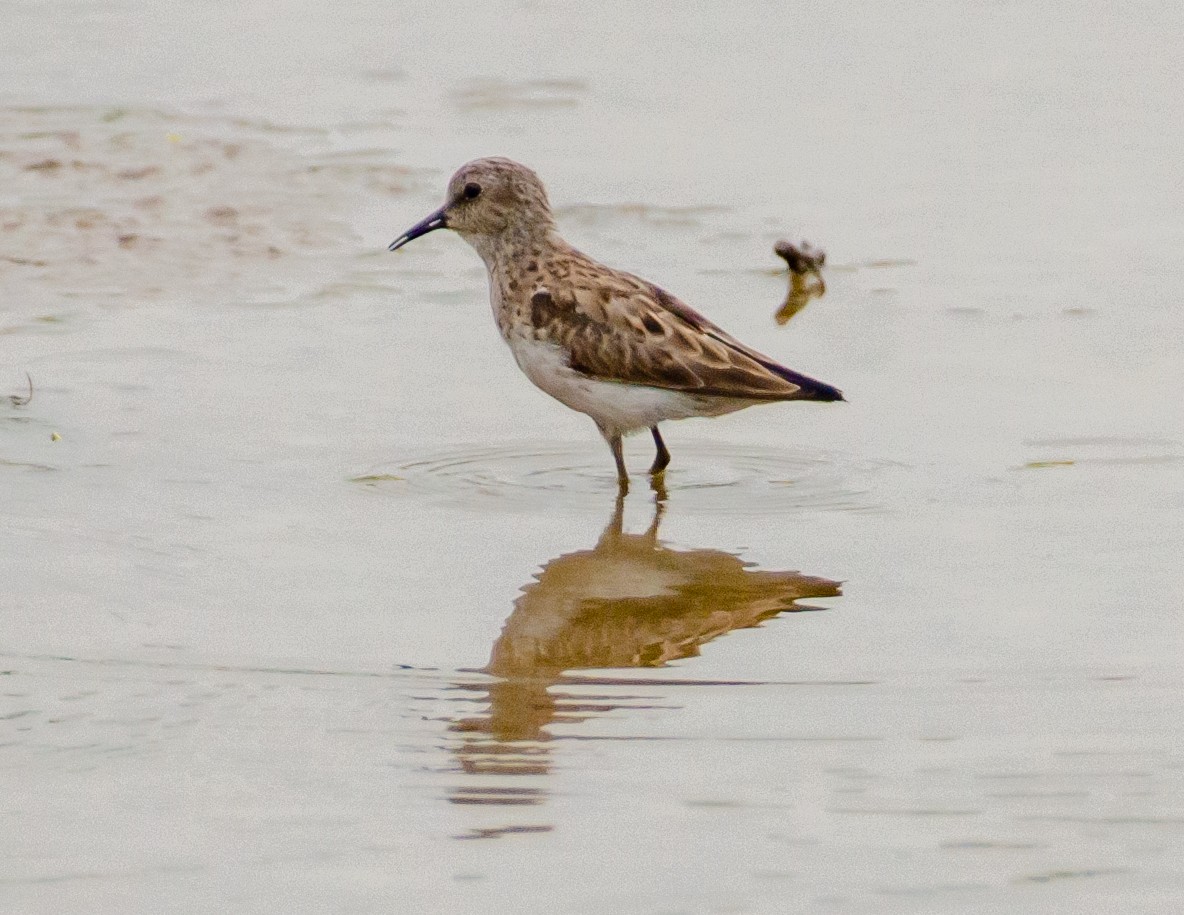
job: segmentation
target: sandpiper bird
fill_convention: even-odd
[[[621,437],[648,427],[658,451],[649,472],[662,474],[671,459],[657,425],[666,420],[722,415],[757,404],[791,400],[842,401],[840,390],[784,367],[743,344],[655,284],[601,264],[570,246],[560,237],[543,184],[531,169],[505,158],[481,158],[462,166],[449,181],[444,205],[404,233],[389,246],[392,252],[414,239],[443,227],[454,230],[477,251],[487,266],[494,317],[521,370],[538,387],[567,406],[590,416],[611,448],[621,490],[629,488]]]

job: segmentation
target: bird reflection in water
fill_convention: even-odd
[[[713,549],[670,549],[658,537],[665,505],[664,494],[659,491],[652,522],[644,533],[630,534],[623,531],[623,500],[618,498],[610,521],[594,548],[566,553],[548,562],[522,591],[494,646],[484,672],[500,679],[494,682],[457,684],[489,707],[484,714],[454,722],[449,729],[460,738],[453,751],[465,774],[487,777],[449,792],[453,803],[529,805],[541,802],[546,793],[536,779],[487,778],[491,776],[542,776],[549,770],[549,725],[575,722],[621,709],[656,708],[655,697],[634,694],[671,684],[607,677],[566,677],[568,670],[660,667],[673,660],[697,656],[702,645],[735,629],[754,627],[783,612],[821,609],[797,604],[798,599],[839,596],[838,582],[792,572],[760,571],[731,553]]]

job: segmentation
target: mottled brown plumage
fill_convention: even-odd
[[[576,267],[565,280],[542,276],[542,288],[531,297],[530,319],[536,338],[556,343],[570,354],[570,367],[592,378],[685,392],[708,397],[757,401],[807,399],[817,392],[809,379],[790,380],[795,374],[778,368],[769,358],[749,348],[657,286],[626,273],[588,275]]]
[[[494,317],[519,366],[535,384],[571,408],[590,415],[612,448],[622,489],[628,486],[620,437],[643,428],[651,428],[659,454],[651,472],[661,472],[670,458],[656,426],[667,419],[720,415],[760,403],[788,400],[841,401],[839,390],[792,371],[747,346],[662,289],[634,275],[609,268],[571,247],[559,236],[544,187],[533,171],[509,159],[480,159],[463,166],[450,180],[445,205],[391,244],[392,251],[423,234],[439,228],[452,228],[476,249],[488,268]]]

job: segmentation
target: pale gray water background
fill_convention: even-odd
[[[8,2],[0,13],[0,394],[36,390],[27,406],[0,404],[0,912],[1145,912],[1174,910],[1184,890],[1184,571],[1184,378],[1181,6],[1171,3],[744,4],[694,10],[657,4]],[[589,421],[549,401],[520,377],[490,321],[481,263],[460,240],[440,232],[390,256],[384,245],[437,204],[448,173],[487,153],[518,157],[543,174],[569,239],[598,257],[656,280],[758,348],[845,389],[849,405],[787,405],[668,428],[674,459],[658,539],[600,537],[614,510],[612,461]],[[829,292],[782,328],[771,318],[786,288],[770,246],[787,235],[827,249]],[[721,635],[767,604],[723,586],[761,569],[842,581],[842,596],[797,578],[812,608]],[[627,453],[639,476],[624,511],[625,531],[642,536],[654,515],[642,440]],[[503,681],[478,671],[523,640],[553,654],[548,664]],[[607,614],[600,630],[573,628],[570,608],[591,600]]]

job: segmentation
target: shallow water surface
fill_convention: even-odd
[[[205,4],[14,3],[0,15],[0,763],[0,910],[18,912],[992,912],[1169,911],[1184,892],[1184,574],[1184,421],[1178,170],[1178,8],[951,3],[833,4],[803,12],[753,2],[675,19],[652,5],[420,4],[286,2],[209,9]],[[433,208],[456,165],[486,153],[518,157],[543,174],[568,239],[595,256],[655,280],[760,350],[845,390],[849,404],[772,406],[664,430],[675,460],[660,491],[648,487],[649,437],[626,443],[634,491],[618,502],[611,458],[589,421],[549,401],[520,377],[489,319],[484,268],[462,241],[438,232],[390,256],[385,244]],[[804,238],[826,250],[825,291],[779,325],[788,282],[772,244]]]

